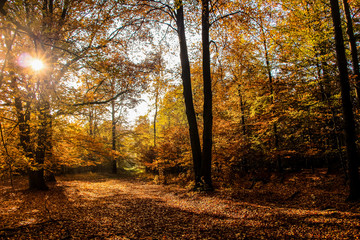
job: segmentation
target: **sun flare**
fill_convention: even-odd
[[[44,64],[41,60],[37,59],[33,59],[30,64],[32,69],[35,71],[39,71],[44,68]]]

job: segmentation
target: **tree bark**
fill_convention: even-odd
[[[92,106],[89,106],[89,110],[88,108],[89,112],[89,135],[92,136],[94,135],[93,128],[94,117],[93,116],[93,111]]]
[[[37,109],[39,114],[38,119],[39,123],[37,131],[37,145],[35,153],[35,164],[31,170],[30,168],[29,175],[29,185],[30,189],[47,190],[48,188],[45,182],[44,171],[44,164],[48,147],[47,144],[49,135],[50,127],[50,106],[49,101],[45,100],[43,96],[40,96],[40,99],[38,99],[38,103]],[[43,93],[39,94],[43,95]]]
[[[111,102],[111,106],[112,124],[112,150],[116,151],[116,129],[115,108],[115,100],[112,100]],[[116,159],[113,159],[112,162],[112,173],[115,174],[117,173],[117,163]]]
[[[242,131],[245,138],[246,135],[246,130],[245,115],[245,111],[244,107],[245,108],[242,94],[240,88],[240,84],[238,87],[239,102],[240,104],[241,117],[241,121]]]
[[[12,82],[12,86],[14,93],[15,97],[14,102],[17,115],[19,130],[19,135],[20,145],[24,152],[25,156],[30,162],[32,166],[28,170],[29,189],[34,189],[44,190],[48,189],[45,183],[44,174],[44,170],[42,164],[44,163],[45,153],[46,138],[44,139],[45,132],[44,131],[44,124],[42,120],[38,130],[38,146],[36,151],[32,148],[31,143],[31,133],[29,124],[31,115],[30,114],[30,105],[29,101],[24,101],[18,88],[17,83],[17,79],[13,76]],[[43,109],[39,109],[40,114],[44,114]],[[24,102],[27,105],[25,110],[23,106]]]
[[[159,91],[157,86],[155,90],[156,91],[155,96],[155,110],[153,124],[153,132],[154,136],[153,141],[153,146],[156,147],[156,143],[157,137],[156,133],[157,131],[156,126],[158,110],[158,105]]]
[[[56,182],[55,171],[56,173],[57,163],[53,160],[55,160],[53,157],[53,117],[50,113],[49,115],[49,120],[48,133],[46,143],[47,151],[46,149],[47,158],[49,162],[49,166],[46,172],[45,173],[45,178],[46,182]]]
[[[358,156],[356,143],[354,114],[353,114],[348,73],[347,65],[347,61],[345,51],[343,35],[342,36],[341,20],[338,0],[330,0],[332,16],[334,28],[336,47],[337,60],[340,77],[339,81],[340,81],[342,104],[344,123],[345,136],[346,148],[348,163],[349,183],[350,190],[348,198],[349,201],[358,200],[360,199],[360,184],[358,168]]]
[[[201,148],[197,123],[195,111],[193,103],[192,89],[191,84],[191,77],[190,66],[187,47],[184,22],[183,3],[181,0],[176,0],[176,16],[177,32],[179,40],[180,50],[180,57],[182,72],[181,76],[183,84],[183,92],[185,104],[187,118],[189,126],[190,139],[192,152],[193,164],[195,176],[195,188],[197,188],[201,181],[200,173],[201,169]]]
[[[360,106],[360,73],[358,56],[356,40],[354,33],[353,27],[353,23],[350,11],[350,7],[348,1],[349,0],[343,0],[343,4],[346,18],[347,26],[347,35],[349,36],[350,48],[352,60],[353,69],[353,73],[355,76],[355,86],[357,98],[358,105]]]
[[[212,153],[212,127],[213,123],[212,106],[212,96],[211,63],[210,55],[209,28],[210,28],[209,21],[209,0],[202,0],[202,36],[203,58],[203,91],[204,95],[203,116],[204,127],[203,132],[203,155],[202,164],[201,168],[204,185],[205,190],[213,190],[211,175]]]

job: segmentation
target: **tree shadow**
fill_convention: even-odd
[[[17,208],[2,217],[6,223],[10,223],[9,218],[12,218],[13,225],[4,224],[4,228],[0,230],[0,239],[154,239],[310,239],[354,239],[360,235],[360,215],[337,212],[326,212],[319,214],[319,212],[304,211],[301,213],[295,212],[299,209],[282,209],[274,208],[270,210],[268,206],[242,203],[240,207],[246,209],[248,214],[238,217],[231,217],[231,209],[227,209],[223,212],[215,213],[204,211],[195,207],[191,210],[171,205],[161,198],[155,198],[118,190],[106,196],[100,194],[90,199],[84,192],[66,184],[52,185],[49,191],[23,191],[18,193]],[[191,199],[185,204],[193,204],[199,199]],[[180,202],[183,196],[175,196]]]
[[[60,238],[60,237],[68,232],[68,228],[64,227],[63,223],[73,221],[68,216],[62,213],[62,209],[71,207],[72,203],[67,197],[65,192],[65,188],[54,183],[50,184],[50,190],[46,191],[24,189],[20,189],[10,192],[2,192],[1,200],[3,200],[3,204],[7,204],[7,211],[3,211],[3,214],[0,215],[0,222],[3,222],[0,226],[0,239],[47,239],[47,229],[51,228],[52,239]],[[3,197],[5,193],[8,197]]]

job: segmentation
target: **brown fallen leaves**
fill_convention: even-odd
[[[309,204],[305,205],[298,201],[304,201],[305,190],[311,187],[294,189],[289,178],[285,186],[290,186],[287,193],[286,187],[276,194],[266,189],[275,187],[270,185],[256,186],[251,190],[239,187],[239,191],[233,192],[219,191],[209,194],[191,192],[175,187],[166,187],[140,181],[117,179],[94,174],[68,177],[60,177],[55,185],[51,186],[49,191],[43,192],[32,192],[25,190],[26,186],[19,180],[14,191],[7,184],[0,185],[0,239],[355,239],[360,237],[360,213],[358,204],[347,204],[335,205],[336,201],[326,200],[331,206],[323,210],[316,203],[321,197],[314,191],[314,199],[307,193]],[[332,196],[330,192],[328,198]]]

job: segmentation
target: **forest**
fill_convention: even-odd
[[[0,0],[0,239],[355,239],[360,237],[360,179],[359,175],[360,97],[360,0],[83,0]]]

